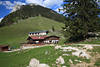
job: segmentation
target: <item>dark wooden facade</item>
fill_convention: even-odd
[[[26,40],[28,40],[27,44],[42,44],[40,45],[49,44],[57,44],[59,41],[59,37],[57,36],[42,36],[40,37],[28,37],[28,39]]]
[[[9,46],[7,45],[0,45],[0,51],[9,51]]]

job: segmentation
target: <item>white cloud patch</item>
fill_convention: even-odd
[[[4,5],[7,9],[12,9],[13,5],[10,1],[0,1],[0,5]]]
[[[1,22],[3,18],[0,18],[0,22]]]
[[[19,7],[22,5],[30,4],[31,3],[40,5],[45,7],[50,8],[54,10],[61,6],[61,5],[63,2],[63,0],[24,0],[27,2],[25,3],[18,1],[14,1],[13,3],[9,1],[0,1],[0,5],[4,5],[6,8],[7,9],[13,10],[11,12],[15,11],[21,8]],[[57,9],[56,11],[58,11]]]
[[[14,4],[17,5],[27,5],[25,3],[18,1],[14,1]]]
[[[46,7],[51,8],[57,6],[61,6],[61,5],[63,2],[63,0],[26,0],[26,3],[33,3]]]
[[[63,7],[61,6],[57,8],[53,11],[55,11],[62,14],[64,11],[59,9],[63,9]]]
[[[12,12],[13,12],[20,9],[21,5],[15,5],[12,9],[11,13]]]
[[[10,9],[14,10],[12,9],[16,10],[14,9],[15,5],[24,5],[26,4],[19,1],[14,1],[14,3],[12,3],[9,1],[0,1],[0,5],[3,5],[7,8],[5,9]]]
[[[63,0],[45,0],[43,4],[47,7],[50,7],[48,8],[56,6],[61,6],[61,5],[63,2]]]
[[[26,0],[26,3],[33,3],[44,6],[43,4],[43,0]]]
[[[14,5],[12,9],[12,13],[13,12],[17,10],[20,9],[21,5],[27,5],[25,3],[19,2],[14,1]]]

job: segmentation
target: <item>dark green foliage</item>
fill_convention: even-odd
[[[55,29],[54,26],[52,26],[52,30],[54,33]]]
[[[18,20],[25,19],[31,17],[40,16],[40,15],[44,17],[49,18],[54,20],[63,22],[64,18],[63,20],[64,16],[62,15],[61,15],[54,11],[50,9],[37,5],[24,5],[20,7],[22,8],[18,10],[14,12],[13,12],[8,15],[1,21],[0,26],[9,25],[14,23],[18,21]],[[60,19],[59,20],[59,18],[60,18]]]
[[[100,18],[97,16],[100,14],[100,10],[98,4],[93,0],[64,0],[65,4],[63,5],[63,9],[61,9],[65,11],[64,13],[66,17],[67,22],[65,22],[64,32],[65,30],[64,34],[66,38],[67,36],[67,40],[69,41],[73,41],[74,42],[82,40],[86,38],[89,32],[96,32],[100,31],[100,21],[99,23]]]

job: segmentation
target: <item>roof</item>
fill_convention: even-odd
[[[0,48],[4,47],[8,47],[8,45],[0,45]]]
[[[55,36],[48,36],[47,38],[54,37],[59,38],[61,37]]]
[[[38,31],[34,32],[28,32],[31,33],[38,33],[49,32],[47,31]]]
[[[28,40],[30,39],[28,38],[31,38],[35,40],[41,39],[45,39],[51,37],[61,38],[57,36],[32,36],[28,37],[27,41]]]
[[[49,36],[31,36],[31,38],[36,40],[37,39],[44,39]]]

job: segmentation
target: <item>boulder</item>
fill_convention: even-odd
[[[60,49],[61,47],[62,46],[57,46],[59,45],[55,46],[55,49]]]
[[[56,59],[56,63],[59,64],[64,64],[65,62],[62,56],[58,56],[60,57]]]
[[[33,60],[32,58],[29,64],[30,67],[37,67],[38,64],[39,66],[39,61],[37,59],[33,58]]]
[[[46,64],[40,64],[36,67],[50,67]]]
[[[30,65],[26,67],[50,67],[46,64],[40,64],[39,60],[38,60],[34,58],[32,59],[31,60],[29,64]]]
[[[93,49],[93,46],[91,45],[85,45],[83,48],[91,50]]]

